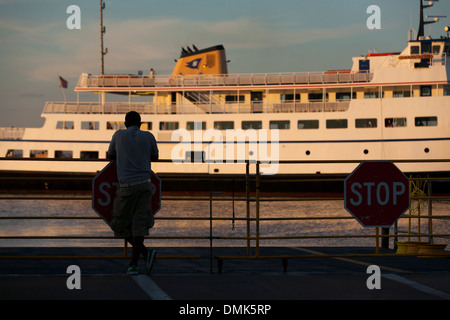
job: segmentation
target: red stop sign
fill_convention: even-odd
[[[109,226],[111,221],[115,193],[119,184],[117,176],[117,168],[115,162],[110,162],[105,168],[94,177],[92,184],[92,208]],[[154,215],[161,209],[161,181],[157,175],[151,171],[152,196],[151,205]]]
[[[345,179],[344,192],[345,208],[364,227],[389,227],[410,207],[410,195],[409,180],[391,161],[364,161]]]

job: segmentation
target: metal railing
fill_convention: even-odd
[[[350,100],[345,101],[336,101],[330,102],[326,101],[300,102],[280,102],[224,103],[219,104],[215,103],[184,103],[178,104],[156,103],[150,102],[146,103],[122,102],[108,102],[103,104],[90,102],[77,103],[75,102],[46,102],[43,113],[50,114],[125,114],[129,111],[135,111],[141,114],[171,114],[175,112],[178,114],[224,114],[247,113],[280,113],[303,112],[343,112],[348,110],[350,105]]]
[[[154,76],[146,75],[99,75],[81,74],[76,88],[121,87],[174,87],[178,88],[189,87],[196,87],[215,86],[219,87],[232,86],[269,86],[301,84],[349,83],[369,82],[373,77],[373,73],[363,72],[336,71],[332,72],[302,72],[280,73],[260,73],[238,74],[198,75],[158,75]]]
[[[21,140],[25,132],[25,128],[13,127],[0,127],[0,140]]]
[[[163,259],[209,258],[212,273],[213,260],[217,258],[219,273],[225,259],[283,259],[283,267],[287,267],[287,259],[302,258],[357,257],[388,256],[394,257],[403,256],[436,256],[436,253],[418,252],[396,252],[382,253],[380,249],[389,247],[388,239],[394,238],[394,250],[397,245],[399,239],[407,238],[407,243],[425,243],[431,245],[435,244],[435,239],[442,238],[450,239],[450,228],[446,228],[447,232],[435,233],[433,229],[433,220],[450,221],[450,215],[433,215],[432,202],[438,200],[450,200],[450,195],[431,195],[432,183],[441,182],[450,183],[450,178],[410,178],[412,186],[411,201],[417,201],[418,206],[426,204],[427,214],[422,214],[423,210],[415,211],[413,202],[409,214],[405,214],[399,219],[408,219],[408,230],[401,230],[395,225],[393,234],[389,234],[388,229],[372,228],[373,233],[369,234],[290,235],[275,236],[261,234],[262,224],[277,222],[289,223],[293,221],[324,221],[355,220],[350,214],[343,216],[300,216],[296,215],[288,216],[266,217],[261,214],[260,207],[263,202],[309,201],[344,200],[342,195],[329,197],[293,196],[269,196],[260,190],[262,184],[278,183],[287,181],[292,182],[307,183],[308,179],[301,178],[297,179],[268,179],[260,174],[260,162],[246,161],[246,175],[240,179],[233,178],[233,182],[245,183],[245,194],[238,196],[233,192],[229,195],[213,192],[208,195],[198,197],[162,196],[162,201],[209,201],[209,216],[177,216],[169,217],[157,215],[155,220],[182,221],[196,223],[200,221],[209,222],[209,230],[200,236],[184,235],[150,236],[145,238],[155,240],[192,240],[207,241],[210,251],[209,257],[199,256],[159,256]],[[261,244],[266,241],[318,239],[361,239],[368,238],[374,240],[374,252],[363,254],[346,253],[338,254],[310,254],[267,256],[260,254]],[[219,236],[214,234],[214,224],[219,221],[238,222],[245,222],[245,236]],[[234,243],[245,243],[246,255],[230,256],[214,256],[214,249],[217,244],[225,240]],[[117,239],[112,236],[6,236],[0,235],[0,241],[8,239],[33,239],[37,240],[52,239],[74,240]],[[90,195],[63,196],[59,195],[32,195],[0,194],[0,199],[31,199],[92,200]],[[31,216],[2,216],[0,220],[63,219],[78,220],[89,219],[102,219],[96,216]],[[213,204],[217,201],[228,201],[233,203],[233,216],[215,216]],[[124,254],[119,256],[72,256],[69,258],[86,259],[124,259],[128,258],[126,241],[124,244]],[[0,256],[0,259],[67,259],[67,256]],[[245,217],[234,217],[234,204],[239,201],[245,202]],[[320,179],[323,182],[330,182],[343,183],[343,178]],[[449,256],[449,252],[441,251],[438,256]],[[251,165],[255,165],[255,173],[250,173]],[[417,232],[413,230],[413,221],[417,222],[416,228]],[[296,163],[295,161],[284,161],[282,163]],[[422,225],[425,220],[427,233]],[[360,161],[353,161],[356,165]],[[417,188],[418,183],[423,186]]]

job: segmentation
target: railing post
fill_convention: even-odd
[[[412,241],[411,240],[411,216],[412,212],[411,207],[412,201],[410,196],[409,218],[408,219],[408,242]],[[411,189],[412,184],[411,179],[412,181],[412,176],[410,176],[409,183],[409,188],[410,192],[412,192]]]
[[[394,224],[394,245],[393,249],[396,250],[397,250],[398,246],[398,235],[397,237],[398,233],[398,222],[397,220]]]
[[[212,192],[210,192],[210,232],[209,236],[210,246],[210,272],[212,275],[212,258],[213,254],[212,241],[213,243],[212,234]]]
[[[255,256],[258,257],[259,255],[259,238],[260,222],[259,218],[260,210],[260,203],[259,199],[260,197],[260,181],[259,177],[260,169],[260,163],[261,162],[257,161],[256,166],[256,247]]]
[[[212,229],[213,225],[212,220],[213,217],[212,212],[212,195],[215,194],[220,194],[223,192],[210,192],[210,199],[209,197],[210,205],[210,233],[209,237],[210,245],[210,272],[212,275],[213,255],[213,233]]]
[[[128,247],[127,242],[124,238],[124,257],[127,257],[128,253]]]
[[[250,162],[251,161],[247,160],[246,161],[246,174],[245,178],[246,182],[246,222],[247,226],[246,230],[247,234],[246,233],[247,239],[247,256],[250,256],[251,253],[250,244],[250,198],[249,200],[250,194],[249,169],[250,163]]]
[[[428,180],[428,219],[429,231],[428,229],[429,237],[429,244],[433,245],[433,238],[432,233],[433,235],[432,220],[432,198],[431,200],[432,194],[432,186],[431,188],[432,179]]]
[[[389,228],[381,228],[381,235],[382,233],[381,241],[381,247],[385,249],[388,249],[389,247]]]
[[[376,232],[376,252],[374,253],[379,254],[379,227],[377,227],[375,228]]]

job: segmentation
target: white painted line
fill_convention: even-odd
[[[402,277],[394,274],[383,274],[382,276],[391,280],[393,280],[409,286],[420,291],[440,297],[441,299],[450,300],[450,294],[446,293],[442,291],[438,290],[432,288],[421,284]]]
[[[160,288],[156,284],[148,275],[140,274],[142,275],[136,275],[131,277],[136,281],[136,282],[148,295],[152,300],[172,300],[170,296],[169,296]]]

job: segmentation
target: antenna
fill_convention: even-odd
[[[105,2],[102,0],[99,1],[100,5],[100,32],[101,52],[101,73],[103,76],[104,72],[104,55],[108,53],[108,49],[106,48],[104,51],[103,40],[103,36],[106,31],[106,29],[103,25],[103,11],[105,8]]]
[[[417,40],[419,40],[419,38],[424,36],[424,26],[427,24],[431,24],[439,21],[439,18],[444,18],[447,16],[437,16],[427,15],[426,18],[433,18],[433,20],[429,21],[424,21],[424,16],[423,14],[425,9],[433,6],[435,2],[439,2],[439,0],[429,1],[428,0],[428,5],[424,5],[423,2],[425,0],[420,0],[420,21],[419,28],[417,36]]]
[[[414,27],[412,25],[412,6],[410,6],[410,28]]]
[[[436,22],[438,22],[440,18],[445,18],[448,16],[436,15],[427,15],[426,18],[431,18],[434,20],[432,21],[426,22],[424,23],[428,23],[430,24]],[[431,25],[430,27],[429,26],[430,30],[429,31],[431,37]]]

